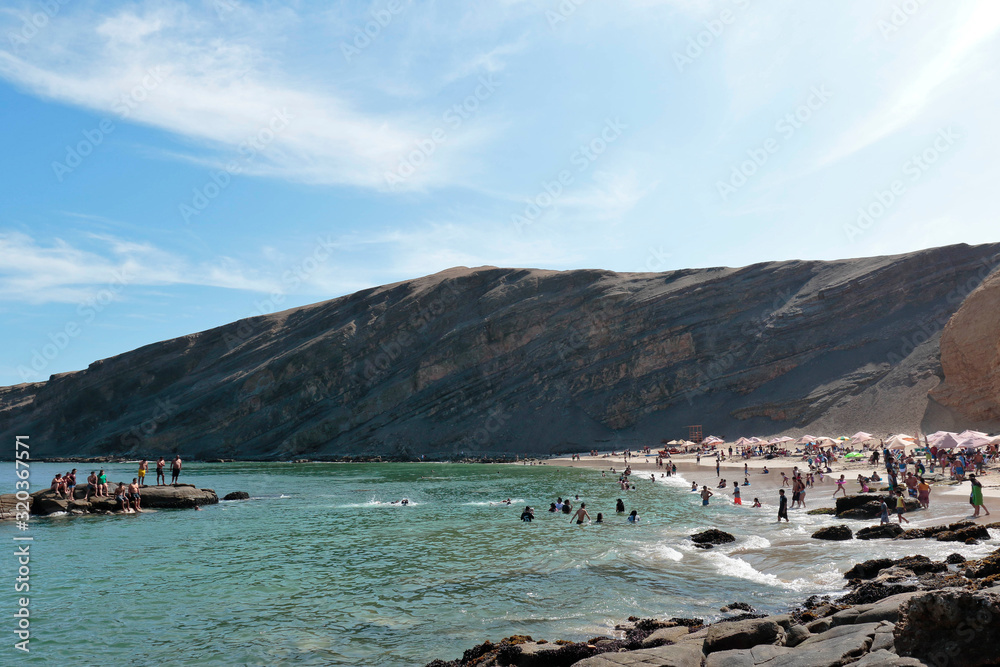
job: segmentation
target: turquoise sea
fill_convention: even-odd
[[[683,479],[651,480],[638,475],[638,490],[621,492],[612,473],[541,466],[446,464],[212,464],[188,463],[181,481],[225,493],[245,489],[253,498],[195,510],[155,511],[138,516],[34,518],[26,534],[9,522],[0,523],[0,538],[8,544],[0,561],[7,643],[0,651],[0,664],[233,665],[422,665],[434,658],[453,659],[474,644],[515,634],[579,640],[606,633],[629,616],[718,618],[721,604],[743,600],[764,611],[780,611],[812,594],[840,591],[843,570],[860,558],[921,552],[937,558],[957,549],[968,555],[988,553],[996,545],[966,546],[928,542],[823,543],[808,536],[830,519],[793,512],[791,525],[774,525],[774,498],[762,509],[735,507],[720,497],[706,510]],[[12,537],[31,534],[31,654],[13,650],[16,565]],[[556,497],[579,495],[593,516],[603,511],[607,525],[575,526],[566,516],[545,511]],[[737,534],[738,542],[708,551],[694,549],[686,536],[710,526]],[[41,488],[67,464],[32,465],[33,488]],[[638,526],[613,513],[618,496],[642,517]],[[110,480],[132,479],[135,465],[110,465]],[[13,490],[13,463],[4,462],[0,478],[5,493]],[[526,503],[537,509],[535,523],[517,520]],[[408,507],[386,504],[405,497],[412,501]],[[743,491],[748,505],[755,494],[750,486]],[[825,504],[814,495],[813,507]]]

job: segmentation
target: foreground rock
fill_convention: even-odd
[[[141,488],[140,508],[174,509],[191,508],[198,506],[219,503],[219,498],[212,489],[199,489],[189,484],[178,484],[174,485],[150,486]],[[119,505],[113,496],[91,497],[89,501],[85,499],[86,494],[85,490],[77,488],[73,499],[61,498],[48,489],[32,494],[31,513],[37,515],[48,515],[60,512],[74,514],[97,513],[108,513],[118,511]]]
[[[436,660],[427,667],[651,667],[843,667],[914,667],[1000,664],[1000,586],[1000,558],[1000,548],[985,558],[967,561],[949,557],[965,574],[919,554],[899,559],[875,559],[855,565],[844,575],[853,591],[837,599],[812,598],[791,613],[748,619],[725,619],[705,628],[699,619],[672,619],[668,621],[629,619],[632,624],[615,628],[623,633],[623,638],[595,637],[586,642],[547,642],[517,635],[496,644],[488,642],[465,652],[462,658],[448,662]],[[744,611],[749,605],[734,603],[724,609]],[[891,584],[896,575],[906,577],[905,586]]]
[[[864,540],[877,539],[888,539],[901,536],[905,531],[900,525],[889,523],[876,526],[872,526],[861,529],[854,535],[858,539]]]

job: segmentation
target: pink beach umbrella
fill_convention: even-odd
[[[873,438],[872,434],[863,431],[859,431],[853,435],[850,439],[853,443],[860,443],[869,440]]]

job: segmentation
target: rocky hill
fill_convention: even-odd
[[[329,455],[477,455],[489,453],[546,453],[649,444],[686,435],[689,423],[721,436],[807,432],[836,435],[861,429],[882,432],[974,425],[991,420],[988,391],[972,412],[963,411],[964,392],[988,390],[997,377],[942,388],[941,329],[1000,262],[1000,244],[938,248],[902,255],[838,261],[783,261],[748,266],[634,274],[595,270],[557,271],[463,267],[154,344],[39,382],[0,389],[0,435],[30,434],[35,456],[98,455],[155,456],[179,451],[187,457],[289,458]],[[998,323],[975,321],[985,334],[953,336],[965,360]],[[967,364],[957,374],[974,375],[975,364]]]

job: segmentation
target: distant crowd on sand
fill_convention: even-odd
[[[113,494],[122,512],[141,512],[141,488],[147,486],[144,482],[150,464],[144,458],[139,464],[138,475],[128,486],[123,482],[118,482]],[[73,499],[77,483],[75,468],[65,474],[57,473],[51,483],[51,491],[60,498]],[[110,496],[107,476],[103,468],[98,471],[91,471],[87,481],[85,500],[89,501],[91,497],[97,498]],[[183,464],[180,455],[176,455],[171,464],[172,478],[170,484],[177,484]],[[160,457],[156,465],[157,486],[166,485],[165,469],[166,463],[164,458]]]
[[[884,466],[890,499],[882,501],[881,523],[888,523],[890,512],[895,513],[899,523],[909,522],[904,516],[907,496],[914,499],[926,510],[930,505],[931,481],[924,476],[938,468],[951,480],[959,482],[968,481],[972,484],[969,501],[973,511],[972,519],[991,514],[983,503],[982,485],[976,474],[985,474],[986,466],[998,459],[997,446],[993,445],[985,450],[952,452],[928,446],[920,455],[892,450],[881,440],[878,446],[861,450],[875,468],[870,476],[859,474],[856,480],[862,493],[874,492],[873,483],[884,481],[876,469],[881,459]],[[800,451],[805,468],[794,466],[790,477],[781,471],[782,482],[778,492],[777,522],[789,522],[789,509],[806,509],[806,492],[829,476],[832,481],[830,465],[849,453],[852,459],[862,455],[850,447],[811,445]],[[709,506],[710,498],[730,490],[734,505],[743,505],[742,496],[746,487],[751,486],[749,464],[743,463],[744,482],[730,481],[721,477],[721,463],[726,460],[727,450],[714,447],[696,451],[696,462],[700,464],[703,455],[715,457],[716,474],[719,480],[714,492],[707,486],[693,482],[690,491],[699,494],[703,506]],[[728,447],[729,458],[747,459],[792,454],[788,451],[756,445],[739,448]],[[570,520],[580,524],[592,520],[584,502],[574,513],[571,500],[559,498],[547,511],[572,515]],[[627,466],[616,481],[622,491],[630,491],[636,488],[631,467],[627,462],[636,455],[627,450],[605,454],[603,458],[621,456]],[[670,460],[670,453],[664,450],[655,459],[656,469],[663,469],[660,478],[677,475],[677,465]],[[847,478],[843,473],[835,481],[834,497],[847,494]],[[521,516],[521,521],[532,521],[535,511],[528,505]],[[639,521],[638,513],[634,509],[627,518],[631,524]],[[623,501],[617,499],[616,514],[625,513]],[[751,508],[763,508],[760,498],[754,496]],[[772,474],[765,463],[759,474]],[[603,523],[603,513],[598,513],[594,523]],[[645,447],[642,453],[650,455],[650,447]],[[977,473],[966,473],[974,467]],[[785,487],[790,491],[791,505]],[[650,474],[651,481],[655,481],[656,475]],[[600,456],[595,450],[590,456]]]

